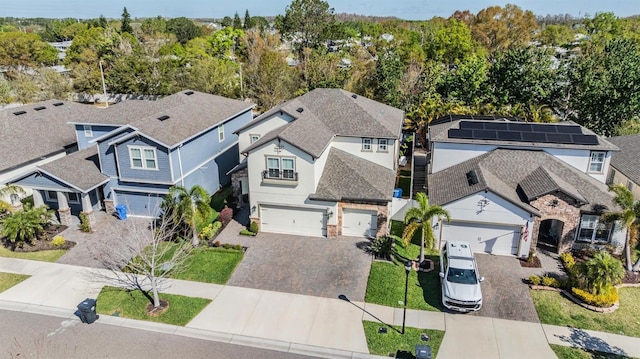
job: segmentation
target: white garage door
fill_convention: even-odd
[[[261,231],[268,232],[314,236],[326,236],[326,211],[322,209],[295,207],[290,207],[266,205],[260,205],[261,225]]]
[[[372,210],[353,209],[345,208],[343,210],[342,225],[342,235],[349,236],[368,237],[376,235],[377,229],[377,212]]]
[[[520,236],[520,228],[516,226],[455,222],[447,223],[443,221],[442,240],[459,240],[469,242],[474,252],[482,252],[505,255],[517,255]]]

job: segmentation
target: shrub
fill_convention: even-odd
[[[89,218],[87,213],[83,212],[81,212],[79,218],[80,216],[80,223],[78,226],[81,231],[85,233],[90,233],[92,230],[90,224]]]
[[[229,249],[231,248],[231,244],[227,243],[226,243],[221,246],[225,249]]]
[[[556,278],[548,276],[543,276],[541,280],[542,281],[542,285],[550,287],[558,288],[559,286],[559,282]]]
[[[33,208],[25,207],[24,209],[10,213],[0,221],[2,231],[1,232],[2,236],[7,237],[11,243],[16,243],[20,244],[24,242],[30,242],[44,231],[44,226],[50,217],[51,213],[44,205],[40,207]]]
[[[574,295],[585,303],[599,307],[610,307],[616,303],[619,299],[619,295],[617,290],[614,286],[608,289],[608,290],[601,294],[593,294],[587,291],[577,288],[572,288],[572,292]]]
[[[528,255],[527,262],[531,264],[534,263],[536,255],[536,254],[534,250],[530,250]]]
[[[253,233],[258,233],[259,229],[259,226],[257,222],[251,222],[249,226],[249,231]]]
[[[389,236],[381,236],[383,237],[378,237],[374,239],[369,246],[368,251],[373,254],[377,258],[381,258],[389,260],[393,252],[393,247],[394,239]]]
[[[238,244],[237,244],[233,246],[233,249],[238,250],[242,250],[242,245]]]
[[[210,224],[203,228],[201,234],[200,232],[200,237],[207,240],[211,240],[218,232],[222,226],[222,222],[217,221]]]
[[[240,235],[251,236],[255,236],[256,233],[253,232],[249,230],[243,228],[239,233]]]
[[[215,247],[219,247],[221,246],[221,242],[220,241],[216,241],[212,244],[214,248]]]
[[[571,253],[569,252],[564,252],[559,255],[559,257],[567,271],[571,271],[573,267],[574,267],[576,263],[575,259]]]
[[[223,208],[218,217],[218,220],[223,224],[221,225],[225,226],[232,220],[233,216],[233,211],[230,207],[226,207],[224,208]]]
[[[51,242],[52,245],[58,247],[64,245],[66,241],[64,237],[60,235],[55,235],[57,236],[54,236]]]
[[[541,278],[537,275],[531,275],[528,279],[530,284],[535,285],[539,285],[541,282]]]

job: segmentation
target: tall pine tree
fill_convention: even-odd
[[[126,33],[124,32],[131,34],[133,33],[133,29],[131,25],[131,18],[129,13],[128,12],[126,7],[125,6],[122,14],[121,27],[120,32],[122,33]]]

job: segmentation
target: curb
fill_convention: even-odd
[[[107,325],[118,326],[134,329],[193,338],[196,339],[257,348],[323,358],[350,359],[382,359],[387,357],[369,354],[315,346],[311,345],[233,334],[179,326],[111,316],[102,314],[96,323]],[[0,300],[0,309],[33,314],[80,320],[71,309],[59,308],[4,300]]]

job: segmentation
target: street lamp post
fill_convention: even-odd
[[[403,336],[405,334],[405,330],[406,314],[407,307],[408,285],[408,277],[412,267],[412,261],[408,261],[404,264],[406,276],[405,285],[404,306],[403,315],[402,332]]]

